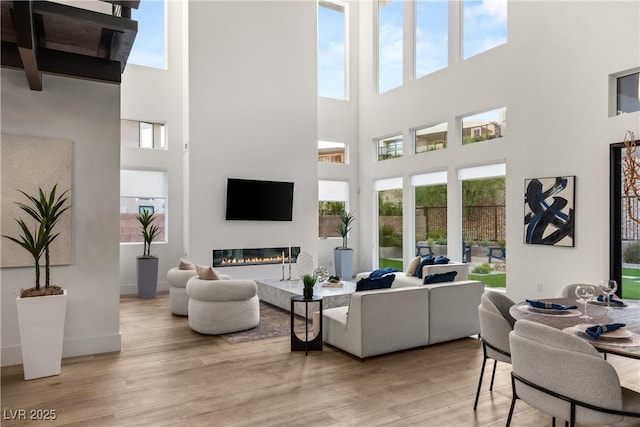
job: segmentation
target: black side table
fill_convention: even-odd
[[[291,320],[291,351],[305,351],[305,355],[307,355],[309,351],[322,351],[322,340],[323,302],[322,297],[314,295],[310,298],[305,298],[301,295],[296,295],[291,297],[291,308],[290,312]],[[294,321],[295,315],[294,304],[297,303],[305,303],[305,314],[304,318],[305,326],[305,337],[304,341],[297,337],[294,328]],[[311,340],[309,340],[309,304],[315,302],[319,302],[319,331],[317,336]]]

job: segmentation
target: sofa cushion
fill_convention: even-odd
[[[216,270],[211,267],[201,266],[197,266],[196,269],[199,279],[204,280],[219,280],[220,278]]]
[[[416,269],[417,269],[419,264],[420,264],[421,258],[420,256],[416,256],[409,264],[406,271],[406,275],[410,277],[415,275]]]
[[[188,260],[184,259],[180,259],[179,265],[178,268],[180,270],[195,270],[196,268],[195,264]]]
[[[425,276],[424,279],[423,284],[431,284],[436,283],[453,282],[457,274],[457,271],[448,271],[450,272],[432,274]]]
[[[356,285],[356,292],[389,288],[391,287],[395,278],[395,274],[388,274],[379,278],[364,278],[358,281]]]
[[[434,263],[435,265],[448,264],[450,261],[450,259],[445,256],[439,256],[435,258]]]
[[[423,277],[422,271],[424,266],[429,265],[433,265],[435,261],[434,257],[430,255],[429,255],[422,258],[415,271],[414,274],[416,277],[421,278]]]
[[[368,277],[370,279],[374,279],[382,277],[390,273],[400,272],[399,271],[399,270],[395,268],[391,267],[389,267],[382,269],[378,269],[371,272]]]

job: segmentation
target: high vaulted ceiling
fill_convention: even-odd
[[[1,66],[9,68],[24,69],[31,90],[43,90],[42,73],[116,84],[119,84],[137,33],[137,22],[131,19],[131,8],[138,8],[140,1],[121,1],[101,0],[111,4],[112,14],[107,14],[48,1],[15,1],[1,0]]]

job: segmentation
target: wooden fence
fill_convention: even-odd
[[[495,242],[506,240],[505,230],[506,222],[505,206],[472,206],[463,208],[463,235],[465,239],[479,241],[484,239]],[[418,207],[416,210],[416,233],[424,233],[424,237],[428,237],[430,232],[447,230],[447,207]]]

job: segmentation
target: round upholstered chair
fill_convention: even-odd
[[[187,283],[186,291],[189,298],[188,307],[189,325],[195,332],[214,335],[229,333],[253,328],[258,325],[260,318],[259,300],[257,294],[257,284],[251,280],[202,280],[196,276],[189,279]]]
[[[188,297],[186,290],[187,281],[191,278],[197,276],[196,270],[182,270],[177,267],[174,267],[167,272],[167,280],[170,285],[170,307],[173,314],[184,316],[188,315]]]

